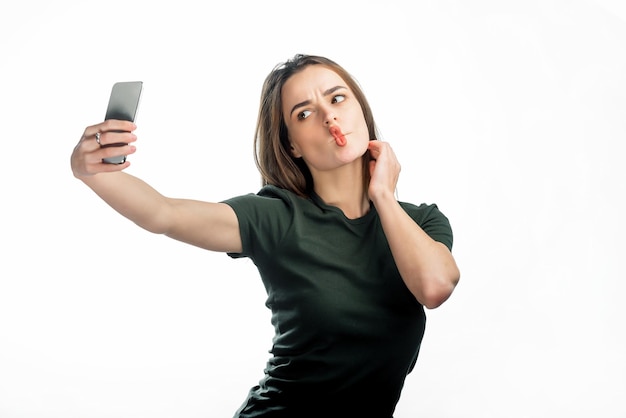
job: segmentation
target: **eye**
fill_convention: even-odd
[[[297,119],[299,120],[303,120],[309,117],[312,112],[309,110],[305,110],[297,114]]]
[[[345,95],[334,95],[332,99],[332,103],[338,103],[342,102],[346,99]]]

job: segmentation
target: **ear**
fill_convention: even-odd
[[[295,147],[293,143],[290,143],[290,150],[289,150],[293,158],[301,158],[302,156],[302,155],[297,148],[298,147]]]

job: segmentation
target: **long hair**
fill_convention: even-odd
[[[293,75],[312,65],[321,65],[328,68],[338,74],[347,84],[352,91],[359,103],[363,112],[370,139],[378,139],[378,133],[370,106],[362,90],[355,79],[342,67],[330,59],[319,56],[298,54],[283,63],[276,66],[265,79],[262,90],[254,143],[255,152],[254,156],[256,165],[261,175],[262,185],[272,185],[289,190],[303,197],[309,196],[313,189],[313,179],[310,171],[302,159],[293,157],[290,150],[287,128],[283,117],[281,93],[285,82]],[[363,157],[363,183],[366,191],[369,181],[369,167],[370,155],[367,151]]]

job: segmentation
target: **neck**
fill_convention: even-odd
[[[352,165],[347,165],[332,171],[312,173],[314,181],[314,189],[316,194],[327,204],[341,209],[346,217],[350,219],[355,219],[363,216],[369,211],[370,205],[369,199],[364,188],[362,170],[362,164],[354,164]]]

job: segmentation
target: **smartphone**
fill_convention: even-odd
[[[105,120],[112,119],[134,121],[141,97],[143,82],[139,81],[128,81],[124,82],[117,82],[113,85],[105,116]],[[104,158],[102,162],[113,164],[123,164],[126,160],[126,155],[121,155],[109,158]],[[127,145],[126,143],[105,144],[104,147],[113,147]]]

